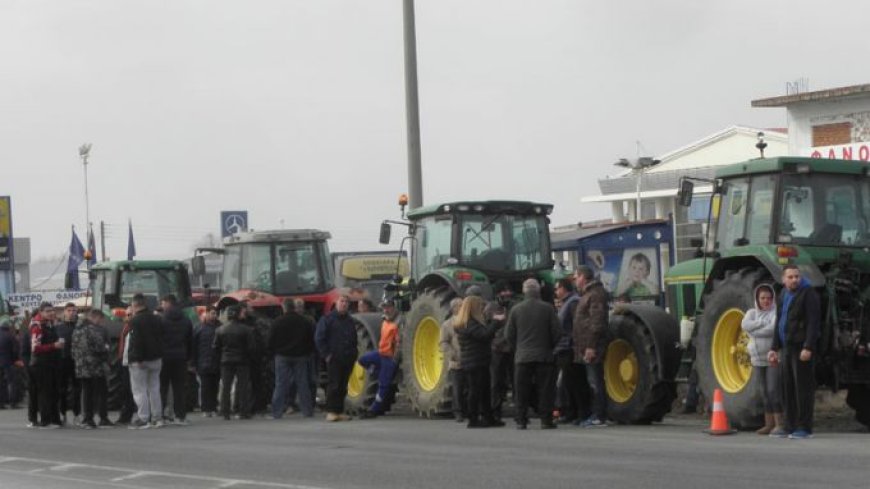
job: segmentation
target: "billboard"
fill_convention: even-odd
[[[13,258],[13,240],[12,229],[11,206],[11,200],[9,196],[0,196],[0,271],[10,271],[14,269]]]
[[[221,211],[221,237],[225,238],[241,232],[246,232],[248,229],[248,211]]]

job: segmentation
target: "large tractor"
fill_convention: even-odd
[[[107,328],[111,345],[116,345],[120,337],[122,326],[121,320],[125,317],[125,311],[135,294],[140,293],[145,296],[149,308],[156,309],[161,298],[169,294],[175,295],[186,316],[196,325],[199,321],[193,305],[187,267],[183,262],[170,260],[152,261],[141,260],[137,261],[97,262],[89,271],[90,284],[88,295],[91,308],[101,310],[108,319]],[[121,366],[113,353],[110,357],[111,363],[109,382],[109,406],[113,409],[120,407],[120,382]]]
[[[492,283],[497,280],[505,280],[519,293],[523,279],[535,277],[545,282],[545,291],[551,295],[554,276],[550,247],[549,217],[553,207],[549,204],[509,201],[457,202],[422,207],[410,210],[404,219],[405,200],[400,200],[404,218],[398,221],[385,221],[381,228],[381,244],[389,243],[390,223],[407,226],[409,235],[402,241],[410,244],[411,277],[397,277],[393,286],[405,315],[400,339],[402,388],[416,413],[428,417],[449,413],[453,409],[447,363],[439,348],[440,326],[448,317],[450,300],[465,293],[470,286],[478,286],[486,298],[492,298]],[[370,404],[376,382],[362,368],[353,373],[363,405]]]
[[[760,425],[763,413],[761,385],[752,370],[747,349],[748,337],[740,327],[745,311],[754,306],[753,291],[759,284],[770,283],[780,294],[783,265],[794,264],[820,295],[822,308],[822,333],[816,354],[816,379],[833,390],[848,389],[847,402],[856,412],[856,420],[870,427],[870,311],[865,308],[870,297],[870,167],[863,162],[786,157],[752,160],[720,169],[714,179],[708,227],[712,234],[697,259],[679,264],[670,271],[667,281],[671,313],[687,322],[694,316],[691,344],[694,359],[687,358],[685,365],[694,364],[701,390],[709,400],[717,387],[723,390],[725,409],[733,425],[743,429]],[[690,205],[693,186],[691,179],[683,179],[679,199],[682,205]]]

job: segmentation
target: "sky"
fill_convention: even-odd
[[[187,257],[207,233],[218,235],[220,210],[248,210],[252,229],[317,228],[332,231],[332,250],[386,249],[377,243],[380,220],[398,217],[397,195],[407,191],[402,22],[401,0],[379,0],[1,0],[0,5],[0,195],[11,195],[14,235],[31,238],[33,258],[58,256],[68,249],[72,224],[82,235],[85,224],[84,171],[77,149],[85,142],[93,145],[87,169],[91,222],[106,222],[108,257],[125,257],[128,220],[132,220],[139,258]],[[580,203],[580,197],[599,194],[598,179],[618,173],[613,164],[618,158],[661,155],[730,126],[785,127],[785,109],[751,109],[750,100],[786,94],[786,82],[806,77],[811,91],[869,82],[868,2],[637,0],[602,2],[572,0],[416,0],[424,204],[455,200],[515,199],[554,203],[554,226],[610,217],[609,205]]]

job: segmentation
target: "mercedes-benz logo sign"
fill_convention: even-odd
[[[225,229],[231,234],[236,234],[245,231],[247,227],[245,220],[242,215],[236,214],[232,214],[226,218],[225,223]]]

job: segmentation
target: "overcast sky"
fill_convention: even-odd
[[[218,234],[220,210],[247,209],[255,229],[317,227],[333,232],[333,250],[376,249],[379,221],[398,217],[397,195],[407,190],[401,0],[171,0],[1,0],[0,9],[0,141],[2,168],[0,195],[12,195],[14,234],[31,238],[34,257],[62,254],[68,247],[70,226],[85,227],[83,172],[77,149],[83,142],[93,143],[89,172],[91,220],[109,222],[108,254],[115,259],[126,255],[126,219],[132,219],[140,258],[190,255],[194,241],[209,232]],[[599,194],[597,179],[616,173],[612,163],[622,157],[635,157],[638,140],[646,156],[662,154],[732,125],[784,127],[785,109],[751,109],[750,100],[785,94],[785,82],[808,77],[811,91],[868,82],[870,2],[640,0],[604,2],[566,0],[416,0],[425,203],[461,199],[522,199],[554,203],[553,225],[609,217],[609,206],[580,204],[580,196]]]

